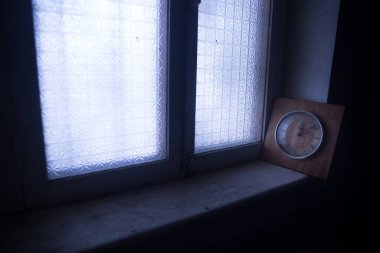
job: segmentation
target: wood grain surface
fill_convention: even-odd
[[[262,155],[262,159],[271,163],[279,165],[309,175],[326,180],[328,176],[330,167],[334,152],[337,140],[344,111],[344,107],[343,106],[320,103],[282,98],[278,98],[275,102],[265,140]],[[310,157],[300,160],[293,159],[283,154],[275,142],[275,130],[277,123],[284,114],[296,110],[306,110],[316,115],[320,120],[324,128],[324,140],[319,150]]]

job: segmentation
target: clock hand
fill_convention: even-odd
[[[302,123],[298,125],[298,127],[299,133],[298,131],[297,136],[302,137],[305,132],[306,131],[304,122],[300,122]]]

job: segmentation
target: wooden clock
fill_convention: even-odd
[[[263,148],[262,159],[275,164],[285,167],[316,177],[323,179],[327,179],[328,174],[336,143],[344,110],[343,106],[304,101],[281,98],[278,98],[275,103],[273,109]]]
[[[284,115],[277,123],[274,135],[275,135],[275,141],[280,150],[289,157],[295,159],[305,159],[313,155],[321,146],[324,136],[323,126],[317,116],[310,112],[302,110],[295,110],[297,111],[292,111]]]

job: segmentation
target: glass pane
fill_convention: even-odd
[[[79,1],[33,0],[33,6],[38,72],[43,128],[48,175],[50,179],[82,174],[163,159],[167,157],[166,129],[167,27],[167,1],[163,0],[83,0]]]
[[[266,72],[267,51],[270,11],[270,0],[203,0],[199,6],[198,27],[197,81],[196,89],[195,140],[195,153],[210,151],[261,141]]]

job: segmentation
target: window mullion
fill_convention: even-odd
[[[185,78],[185,90],[184,88],[185,95],[184,130],[183,143],[184,141],[184,148],[182,157],[183,163],[183,169],[187,175],[193,169],[194,153],[194,145],[195,123],[195,112],[196,90],[196,78],[197,58],[197,54],[198,12],[198,6],[200,2],[199,0],[188,0],[186,3],[186,11],[185,34],[186,41],[185,42],[185,55],[186,59]]]

